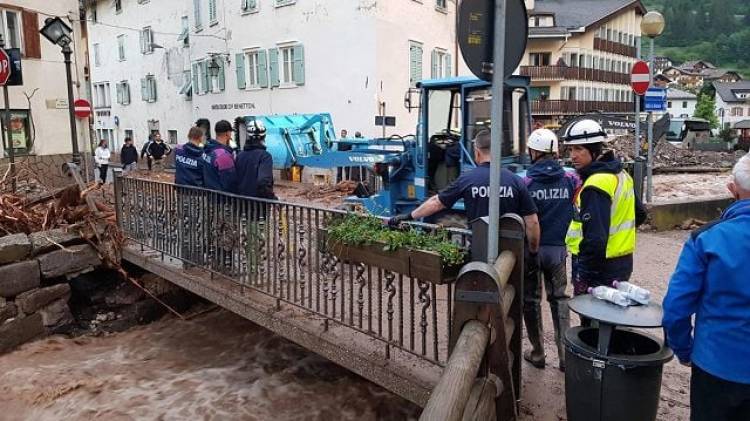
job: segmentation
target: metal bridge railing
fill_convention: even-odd
[[[330,252],[320,241],[330,218],[345,212],[303,205],[243,197],[197,188],[179,187],[169,183],[118,176],[115,181],[116,206],[118,222],[126,237],[142,247],[182,261],[186,271],[201,269],[226,278],[242,286],[275,298],[279,307],[283,303],[302,308],[323,318],[326,330],[332,322],[377,340],[383,344],[386,358],[390,358],[392,347],[402,350],[443,367],[447,360],[452,321],[453,287],[452,283],[440,284],[429,279],[417,279],[393,272],[389,268],[343,260]],[[472,233],[464,230],[453,230],[451,237],[466,247]],[[435,226],[421,225],[422,229],[433,230]]]

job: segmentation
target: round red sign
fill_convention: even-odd
[[[10,57],[4,49],[0,49],[0,86],[4,86],[7,82],[10,76],[11,72],[11,68]]]
[[[78,99],[73,102],[74,108],[74,112],[77,118],[85,118],[91,116],[91,105],[87,100],[83,99]]]
[[[637,61],[633,66],[631,73],[631,86],[634,92],[638,95],[644,95],[648,89],[650,85],[650,81],[649,68],[647,63],[643,61]]]

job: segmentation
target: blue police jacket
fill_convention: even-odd
[[[458,200],[463,198],[468,221],[472,221],[478,217],[489,216],[489,198],[490,166],[488,161],[479,165],[475,168],[464,173],[449,186],[438,194],[438,198],[443,205],[450,210]],[[537,213],[537,209],[522,179],[503,167],[501,174],[500,200],[501,204],[501,214],[508,213],[515,213],[521,216],[527,216]]]
[[[664,313],[663,323],[668,343],[681,362],[691,362],[710,374],[725,380],[739,383],[750,384],[750,199],[738,201],[726,209],[719,221],[709,224],[694,232],[686,242],[674,273],[670,281],[667,294],[663,302]],[[695,327],[690,321],[695,315]]]
[[[209,139],[205,146],[203,157],[204,162],[203,169],[204,186],[209,189],[229,192],[231,189],[235,171],[235,164],[232,149],[228,146],[224,145],[213,139]]]
[[[175,184],[179,186],[183,186],[204,187],[203,176],[203,148],[189,142],[185,144],[180,145],[176,148],[175,163]]]
[[[540,245],[545,246],[565,246],[565,238],[574,213],[574,203],[575,193],[581,183],[579,179],[575,173],[566,173],[557,160],[551,159],[544,159],[536,162],[528,169],[524,181],[538,209],[541,232]]]
[[[233,192],[240,195],[270,199],[277,199],[273,191],[274,180],[273,179],[273,159],[270,153],[266,151],[266,147],[259,144],[246,144],[243,150],[238,156],[236,164],[236,171]]]

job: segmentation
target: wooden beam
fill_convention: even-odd
[[[504,289],[507,284],[516,262],[516,258],[513,252],[509,250],[505,250],[498,257],[494,264],[494,268],[499,276],[499,282],[502,289]]]
[[[420,421],[458,421],[462,419],[465,407],[468,400],[489,341],[490,333],[488,328],[481,322],[473,320],[465,324],[440,379],[420,417]],[[494,394],[492,401],[494,406]]]
[[[462,419],[462,421],[482,421],[497,420],[495,400],[497,395],[497,386],[495,382],[490,381],[485,378],[476,379],[469,398],[466,405]]]

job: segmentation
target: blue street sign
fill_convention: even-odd
[[[645,111],[666,111],[667,100],[667,96],[666,89],[662,88],[649,88],[645,95],[645,99],[644,103],[645,107]]]

